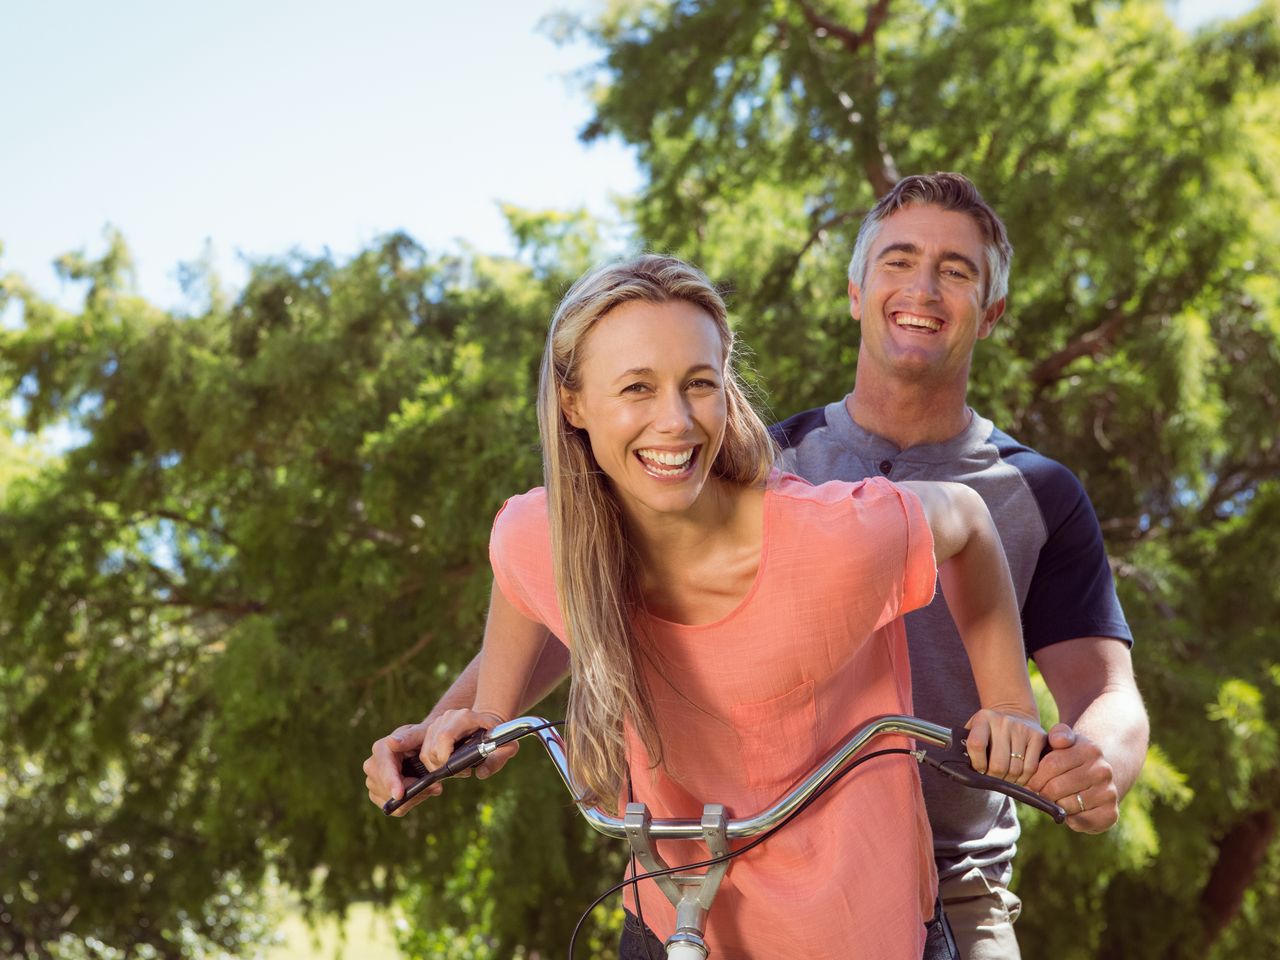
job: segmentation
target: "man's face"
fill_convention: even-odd
[[[914,205],[895,212],[884,221],[871,249],[863,286],[849,282],[851,316],[863,326],[858,372],[859,380],[869,374],[909,382],[947,384],[967,380],[970,358],[976,341],[987,337],[1004,311],[1004,299],[985,309],[982,304],[988,279],[984,239],[976,222],[967,214],[930,205]]]

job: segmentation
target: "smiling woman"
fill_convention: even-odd
[[[657,303],[634,301],[615,308],[585,342],[577,389],[562,385],[559,399],[566,419],[575,429],[585,431],[597,463],[611,479],[614,491],[634,511],[649,509],[656,513],[694,506],[712,462],[702,451],[719,452],[727,418],[723,380],[726,350],[714,320],[701,308],[684,301]],[[759,439],[762,464],[768,441],[763,435]]]
[[[698,818],[707,801],[738,810],[762,809],[870,715],[911,712],[910,674],[901,615],[930,601],[940,562],[984,705],[969,721],[971,755],[978,769],[1008,770],[1011,756],[1031,760],[1006,778],[1026,783],[1043,742],[1023,655],[1013,587],[989,516],[979,497],[959,485],[896,486],[883,479],[815,487],[774,469],[775,449],[733,371],[734,340],[720,294],[700,271],[672,257],[646,256],[591,272],[570,289],[552,321],[542,365],[538,400],[546,486],[509,499],[494,522],[490,553],[495,582],[472,707],[443,713],[429,726],[379,741],[365,766],[371,800],[403,796],[398,760],[405,751],[419,752],[428,769],[440,768],[456,740],[479,727],[490,728],[520,710],[544,652],[568,649],[571,680],[567,737],[571,771],[589,800],[613,809],[634,798],[659,818]],[[919,957],[929,928],[940,931],[931,840],[914,761],[903,759],[867,769],[769,843],[744,853],[720,887],[705,939],[719,957],[795,956]],[[664,937],[675,929],[674,907],[654,885],[642,884],[628,905]]]

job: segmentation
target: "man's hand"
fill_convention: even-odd
[[[1119,794],[1111,764],[1104,757],[1100,748],[1086,736],[1073,730],[1067,723],[1057,723],[1049,731],[1049,743],[1053,750],[1042,759],[1035,774],[1027,784],[1029,788],[1062,806],[1068,813],[1067,825],[1075,831],[1085,833],[1103,833],[1119,820]]]

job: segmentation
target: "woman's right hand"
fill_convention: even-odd
[[[496,714],[456,708],[445,712],[432,720],[402,726],[372,745],[370,755],[363,764],[370,801],[380,808],[389,800],[401,798],[413,780],[401,776],[401,762],[409,755],[418,755],[429,771],[441,767],[453,752],[455,743],[478,729],[488,730],[504,720]],[[483,780],[498,771],[518,751],[518,742],[513,742],[495,751],[473,770]],[[440,795],[443,791],[443,783],[436,783],[427,788],[410,802],[395,811],[394,816],[402,816],[426,798]],[[468,777],[472,771],[464,771],[457,776]]]
[[[1025,786],[1034,774],[1047,741],[1047,736],[1035,714],[1027,707],[1005,707],[979,710],[970,717],[966,725],[969,731],[966,741],[971,764],[976,771],[1010,782]]]

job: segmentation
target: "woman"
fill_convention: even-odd
[[[775,471],[769,434],[746,400],[732,369],[733,338],[722,299],[702,273],[672,257],[646,256],[589,273],[570,289],[552,322],[542,366],[539,405],[546,485],[507,501],[495,522],[490,548],[495,579],[475,704],[440,716],[425,737],[423,761],[437,768],[454,739],[517,714],[542,647],[554,633],[570,648],[572,678],[567,733],[571,768],[591,800],[616,809],[630,796],[647,804],[655,817],[699,817],[704,802],[719,802],[740,814],[763,809],[870,715],[911,712],[909,669],[901,615],[931,600],[937,570],[971,659],[983,709],[971,719],[970,750],[978,769],[1014,767],[1022,784],[1031,776],[1044,741],[1025,665],[1013,588],[991,519],[977,494],[955,484],[832,483],[817,487]],[[868,764],[775,837],[735,862],[717,897],[706,934],[715,957],[784,955],[920,958],[936,891],[931,842],[914,761],[897,757]],[[675,912],[657,889],[642,882],[639,899],[646,923],[661,937],[671,934]],[[388,784],[370,775],[370,798],[380,805],[391,795]]]

